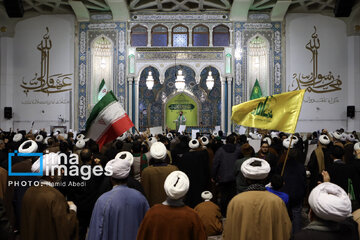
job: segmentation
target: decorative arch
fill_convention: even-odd
[[[148,31],[147,27],[140,24],[137,24],[131,28],[131,46],[147,46],[148,40],[148,36],[147,31]]]
[[[257,33],[248,40],[246,44],[247,48],[247,84],[248,82],[247,93],[248,99],[250,99],[252,90],[257,79],[259,81],[260,87],[262,91],[262,95],[265,96],[271,95],[270,90],[271,79],[269,63],[270,53],[270,44],[267,39],[267,38]]]
[[[212,28],[213,34],[213,46],[229,46],[230,44],[230,28],[227,26],[223,24],[219,24]]]
[[[195,46],[209,46],[209,27],[203,24],[199,24],[199,25],[194,26],[192,30],[192,45]]]
[[[102,79],[104,79],[106,87],[110,90],[114,90],[113,71],[114,59],[113,61],[114,44],[111,39],[106,36],[101,34],[92,41],[90,45],[91,59],[91,72],[92,70],[91,79],[90,106],[92,106],[96,104],[98,100],[97,96],[98,94],[98,89],[101,83]]]
[[[164,119],[163,123],[164,122],[170,129],[174,129],[175,125],[173,122],[176,118],[178,115],[178,111],[182,110],[187,119],[186,125],[189,126],[199,126],[199,118],[201,110],[201,104],[198,99],[192,92],[188,91],[184,91],[178,92],[174,92],[168,96],[166,98],[163,105]],[[177,97],[181,97],[181,94],[185,96],[186,101],[182,101],[186,106],[182,106],[186,108],[187,109],[181,108],[177,109],[177,106],[169,106],[168,104]],[[193,109],[192,107],[194,106],[187,106],[189,105],[195,105]],[[169,107],[173,107],[173,110],[169,109]],[[192,99],[189,102],[188,99]],[[174,105],[177,103],[173,104]]]
[[[157,24],[151,28],[151,46],[168,46],[168,29],[165,25],[161,24]]]
[[[182,24],[178,24],[172,28],[172,46],[175,47],[187,47],[189,44],[189,32],[188,27]]]

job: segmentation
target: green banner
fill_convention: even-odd
[[[196,103],[192,98],[187,95],[183,93],[182,93],[175,96],[167,102],[166,107],[166,125],[172,130],[176,130],[176,122],[173,122],[179,117],[179,113],[181,110],[186,119],[186,125],[189,126],[197,126],[197,110],[198,108]]]

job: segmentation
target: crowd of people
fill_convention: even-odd
[[[69,239],[122,239],[167,240],[206,239],[210,236],[222,235],[222,239],[286,240],[337,239],[359,239],[360,209],[360,143],[356,132],[345,133],[343,128],[330,133],[325,129],[305,137],[297,133],[291,135],[273,130],[248,136],[235,133],[225,136],[221,131],[210,134],[198,134],[194,140],[186,134],[170,132],[153,136],[148,132],[131,134],[127,132],[100,148],[98,144],[81,133],[55,131],[48,134],[45,130],[8,132],[0,131],[0,239],[46,240]],[[260,143],[259,151],[255,151],[248,138],[257,138]],[[31,153],[43,153],[42,157],[35,155]],[[304,217],[305,211],[308,215],[308,222]]]

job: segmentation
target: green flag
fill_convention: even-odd
[[[102,97],[106,95],[107,91],[106,85],[104,79],[102,79],[102,80],[99,87],[98,92],[98,100],[99,102],[102,98]]]
[[[256,81],[254,85],[251,93],[250,100],[256,99],[262,97],[262,93],[261,88],[257,79],[256,80]]]

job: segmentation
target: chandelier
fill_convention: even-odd
[[[206,85],[209,91],[210,90],[213,88],[215,83],[214,79],[212,75],[212,71],[210,69],[208,72],[208,75],[206,79]]]
[[[152,71],[150,71],[149,70],[148,75],[146,79],[146,85],[149,90],[153,90],[152,89],[154,85],[154,79],[152,75]]]
[[[184,90],[185,88],[185,75],[184,77],[181,69],[179,69],[177,73],[177,75],[175,81],[175,86],[177,90]],[[176,70],[176,67],[175,68]]]

